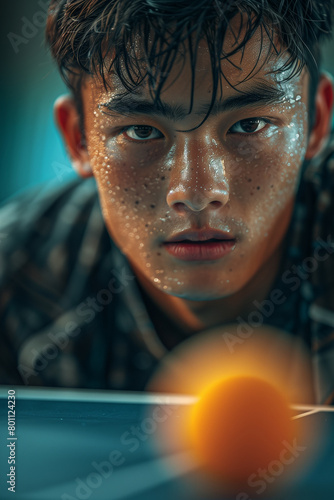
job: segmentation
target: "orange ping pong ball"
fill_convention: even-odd
[[[205,389],[191,410],[189,421],[189,432],[190,444],[195,455],[205,470],[231,488],[239,488],[247,486],[248,477],[260,468],[265,470],[271,462],[278,459],[284,447],[284,442],[291,442],[295,436],[294,430],[295,422],[291,420],[291,415],[288,402],[282,393],[277,388],[266,381],[254,376],[233,376],[217,381]]]

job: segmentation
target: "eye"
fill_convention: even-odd
[[[265,128],[265,127],[270,121],[264,118],[252,118],[248,119],[242,120],[234,124],[229,130],[229,132],[233,133],[248,134],[253,134],[260,131]]]
[[[148,140],[163,138],[163,134],[159,130],[154,127],[145,125],[132,125],[134,126],[125,127],[121,132],[130,139],[138,142]]]

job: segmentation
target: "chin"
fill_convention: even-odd
[[[199,288],[197,289],[192,288],[190,289],[186,289],[182,291],[178,289],[179,290],[162,290],[168,294],[180,298],[191,301],[210,301],[214,300],[221,299],[230,295],[234,293],[229,290],[204,290]]]

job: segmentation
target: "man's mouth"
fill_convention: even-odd
[[[190,240],[186,239],[178,241],[179,243],[202,244],[212,242],[226,241],[228,240],[212,238],[211,239],[203,240]]]
[[[200,230],[188,230],[182,231],[171,236],[167,241],[167,243],[171,242],[180,241],[205,241],[213,239],[214,240],[227,240],[236,239],[230,231],[224,231],[216,229],[209,227]]]
[[[228,232],[212,229],[200,231],[187,231],[181,232],[173,236],[163,244],[169,254],[181,260],[188,261],[216,260],[221,258],[231,252],[234,248],[236,244],[236,238]]]

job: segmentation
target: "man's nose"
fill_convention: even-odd
[[[177,211],[191,212],[197,212],[207,209],[218,209],[227,204],[229,200],[229,185],[226,175],[224,160],[221,152],[217,147],[192,143],[185,143],[183,150],[176,154],[172,163],[169,187],[167,195],[167,202],[169,206]]]

